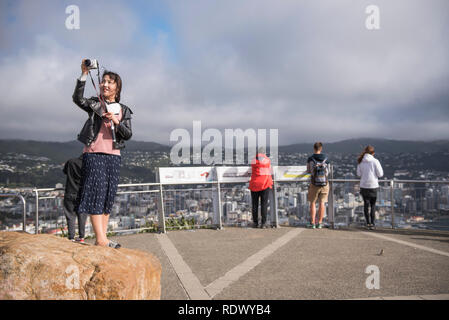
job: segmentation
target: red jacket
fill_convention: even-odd
[[[272,188],[273,183],[271,173],[271,160],[265,155],[260,153],[252,160],[251,165],[252,169],[252,173],[249,185],[249,189],[255,192],[264,190],[268,188]]]

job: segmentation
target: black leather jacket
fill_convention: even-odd
[[[81,81],[78,79],[72,98],[74,103],[87,112],[89,117],[86,121],[81,131],[78,135],[78,140],[87,146],[96,140],[103,121],[103,112],[98,97],[93,97],[88,99],[83,97],[86,81]],[[115,126],[116,138],[116,143],[114,143],[114,149],[123,149],[125,145],[124,141],[128,140],[132,137],[131,120],[131,114],[133,114],[130,108],[120,103],[122,111],[122,118],[119,125]]]

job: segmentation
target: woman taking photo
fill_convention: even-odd
[[[124,148],[124,141],[130,139],[132,135],[131,124],[131,117],[132,111],[126,106],[120,103],[120,96],[122,85],[121,77],[114,72],[104,71],[100,85],[100,97],[83,98],[86,81],[89,70],[83,59],[81,66],[82,74],[77,81],[72,101],[88,114],[88,118],[78,136],[78,140],[84,144],[83,154],[81,183],[77,201],[77,214],[89,213],[96,237],[96,245],[120,248],[120,244],[107,239],[107,227],[118,185],[121,160],[120,149]]]
[[[374,156],[375,152],[373,146],[368,145],[363,151],[358,158],[357,175],[361,177],[360,184],[360,192],[363,198],[364,204],[364,212],[366,223],[366,227],[373,230],[375,226],[375,206],[377,198],[377,192],[379,187],[378,178],[383,177],[383,170],[379,161]]]

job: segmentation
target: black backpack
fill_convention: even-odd
[[[311,157],[312,161],[313,161],[311,173],[311,181],[313,185],[318,186],[326,186],[328,182],[328,164],[326,163],[327,159],[326,157],[323,161],[318,161],[313,157]]]

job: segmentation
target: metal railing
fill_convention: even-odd
[[[277,213],[276,218],[279,226],[302,226],[308,224],[310,221],[310,207],[307,200],[307,193],[309,185],[309,182],[275,182],[274,189],[276,192],[276,211]],[[325,215],[324,222],[328,223],[330,212]],[[331,201],[330,196],[328,201]]]
[[[333,179],[333,185],[331,189],[332,201],[331,203],[334,214],[333,228],[337,223],[336,209],[341,209],[338,205],[338,195],[336,195],[336,191],[343,190],[343,194],[349,196],[359,192],[360,188],[355,186],[361,182],[357,179]],[[395,180],[379,179],[379,190],[381,191],[388,190],[389,195],[392,196],[394,188],[394,184]],[[390,227],[394,229],[395,228],[394,217],[394,198],[392,202],[391,197],[390,198],[390,205],[388,208],[391,218],[391,223]],[[354,200],[350,201],[351,199],[347,200],[347,202],[345,198],[345,202],[353,204],[352,206],[348,204],[345,209],[356,209],[351,207],[354,207]],[[353,185],[352,190],[356,189],[356,191],[349,192],[350,185]],[[339,186],[338,183],[344,183],[343,187]],[[350,220],[349,223],[347,221],[346,225],[351,225]],[[345,224],[340,222],[340,225]]]
[[[127,224],[122,221],[121,229],[117,228],[118,224],[111,218],[116,227],[112,227],[112,231],[116,233],[154,229],[164,234],[168,229],[181,229],[187,226],[182,224],[175,226],[169,224],[178,219],[193,219],[192,227],[206,227],[220,229],[225,225],[247,226],[252,219],[251,214],[251,197],[246,183],[220,183],[215,181],[204,183],[163,184],[158,183],[120,184],[116,199],[115,213],[125,213]],[[305,223],[308,218],[308,207],[306,195],[308,187],[308,182],[284,182],[274,181],[273,192],[269,204],[269,213],[266,221],[274,227],[281,225],[295,225]],[[405,184],[439,185],[444,184],[449,186],[449,181],[417,180],[386,180],[379,180],[381,197],[380,202],[380,211],[384,217],[389,217],[388,221],[391,228],[401,227],[401,222],[405,214],[411,215],[412,211],[407,211],[407,206],[413,197],[407,194],[411,189],[404,189]],[[357,192],[359,179],[336,179],[330,178],[330,192],[325,221],[331,229],[346,224],[341,222],[341,211],[360,209],[360,196]],[[39,201],[53,199],[62,198],[63,189],[51,188],[39,189],[33,189],[35,201],[35,233],[39,233]],[[10,193],[3,196],[15,196],[20,198],[24,205],[24,215],[23,230],[26,230],[26,199],[18,193]],[[409,202],[398,201],[399,194],[394,190],[407,190],[403,195]],[[347,225],[362,221],[358,221],[346,220]],[[346,202],[340,198],[344,196],[350,197]],[[142,206],[142,202],[147,202],[147,206]],[[418,207],[422,202],[417,201]],[[351,197],[358,197],[356,201]],[[401,219],[397,223],[396,218]]]
[[[425,220],[426,215],[437,219],[442,217],[441,212],[449,214],[448,195],[441,197],[441,185],[449,185],[449,181],[427,180],[407,180],[385,179],[379,181],[379,187],[377,201],[377,214],[381,217],[380,221],[384,227],[398,228],[411,227],[410,222],[407,226],[406,220],[412,220],[414,217],[421,220]],[[333,179],[332,195],[338,199],[331,201],[333,210],[340,209],[343,202],[349,218],[354,218],[354,215],[363,217],[357,222],[364,222],[363,213],[363,203],[359,186],[360,180],[352,179]],[[429,197],[423,197],[423,193],[436,190],[440,199],[433,195]],[[353,221],[347,221],[347,225],[355,223]],[[342,201],[342,196],[349,198]],[[417,198],[417,193],[421,193],[421,196]],[[446,206],[446,210],[441,209],[442,206]],[[428,201],[431,205],[427,206]],[[415,205],[416,209],[410,203]],[[449,230],[449,226],[445,229]],[[356,212],[357,208],[360,211]]]
[[[9,197],[14,197],[19,198],[23,205],[23,231],[26,231],[26,201],[24,197],[19,193],[0,193],[0,197],[6,198]]]

